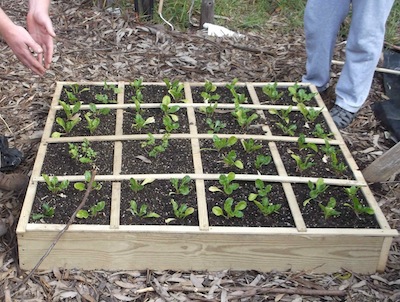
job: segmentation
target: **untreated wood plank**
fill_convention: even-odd
[[[201,9],[200,28],[201,30],[203,27],[204,23],[209,23],[213,24],[214,22],[214,0],[202,0]]]
[[[371,183],[384,181],[387,180],[394,175],[400,172],[400,141],[398,143],[373,162],[366,168],[362,172],[366,181]]]

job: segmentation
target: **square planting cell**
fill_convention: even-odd
[[[136,80],[132,82],[87,82],[83,83],[61,82],[57,84],[17,229],[20,263],[23,269],[32,269],[55,241],[57,236],[68,224],[71,216],[74,220],[39,267],[48,270],[55,266],[69,268],[118,270],[124,269],[221,270],[313,270],[317,272],[332,272],[344,268],[361,273],[384,271],[392,239],[399,234],[391,229],[314,86],[294,83],[195,83],[172,81],[153,83]],[[74,214],[83,199],[85,203],[76,218]],[[89,181],[93,174],[95,183]]]

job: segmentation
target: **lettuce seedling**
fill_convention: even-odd
[[[272,102],[276,102],[278,100],[283,96],[284,92],[278,92],[277,87],[277,82],[273,83],[275,84],[269,84],[265,86],[262,87],[262,92],[269,97]]]
[[[288,125],[290,121],[290,114],[292,111],[293,106],[290,106],[286,109],[279,109],[281,110],[275,109],[269,109],[269,113],[273,115],[277,115],[286,125]]]
[[[234,202],[233,198],[230,197],[225,200],[224,204],[223,209],[219,206],[215,206],[212,208],[212,212],[217,216],[223,216],[228,219],[234,217],[238,218],[242,218],[243,216],[243,211],[247,206],[247,204],[245,200],[239,201],[233,208]]]
[[[78,182],[74,183],[74,188],[79,191],[83,191],[87,189],[87,184],[90,182],[91,178],[91,171],[85,171],[84,176],[84,182]],[[95,181],[93,181],[92,185],[92,189],[95,190],[100,190],[102,187],[101,183],[99,183]]]
[[[222,150],[223,148],[227,148],[231,147],[236,144],[236,143],[238,139],[234,136],[232,136],[228,138],[220,138],[216,135],[213,135],[213,142],[214,146],[218,152]]]
[[[245,151],[245,152],[249,153],[254,152],[262,148],[262,144],[256,144],[254,139],[251,138],[247,140],[245,139],[241,139],[241,143]]]
[[[183,99],[184,93],[184,85],[177,80],[172,81],[172,83],[169,79],[165,79],[163,80],[167,87],[169,93],[175,101],[179,101]]]
[[[115,103],[116,103],[116,100],[110,99],[109,100],[108,95],[104,94],[96,94],[95,97],[96,100],[104,104]]]
[[[260,166],[267,165],[272,161],[272,157],[268,155],[264,155],[258,154],[255,161],[255,165],[256,169],[258,169],[262,167]]]
[[[204,84],[204,87],[205,91],[209,93],[214,92],[217,90],[217,86],[212,83],[211,81],[207,80],[206,80]]]
[[[134,121],[131,127],[140,131],[141,130],[146,127],[150,124],[155,123],[155,119],[154,117],[150,117],[146,119],[144,119],[140,113],[136,113],[134,120]]]
[[[299,155],[293,154],[291,154],[291,156],[296,162],[297,167],[296,168],[298,172],[302,173],[316,164],[314,162],[310,162],[313,157],[313,155],[312,154],[308,154],[303,160]]]
[[[281,205],[279,204],[275,204],[271,203],[267,197],[263,197],[260,202],[256,200],[253,201],[257,207],[261,212],[265,217],[274,213],[278,213],[281,207]]]
[[[325,133],[324,129],[322,128],[321,124],[316,124],[312,133],[315,136],[322,139],[327,139],[333,136],[333,133],[329,132],[330,133]]]
[[[209,191],[214,192],[223,192],[227,195],[229,195],[233,193],[233,191],[239,188],[239,184],[237,183],[233,183],[233,181],[235,178],[235,174],[234,172],[230,172],[226,175],[222,174],[219,176],[219,182],[222,186],[223,188],[222,190],[219,188],[215,186],[211,186],[209,189]]]
[[[139,209],[138,205],[135,200],[131,200],[130,203],[130,212],[135,216],[137,216],[141,218],[159,218],[160,216],[160,215],[154,212],[148,211],[148,207],[146,204],[142,204]]]
[[[341,212],[335,210],[336,204],[336,199],[332,197],[330,197],[330,198],[326,206],[325,206],[321,203],[318,204],[322,211],[323,211],[325,219],[329,219],[328,218],[333,216],[335,217],[340,216]]]
[[[70,133],[75,126],[81,121],[81,119],[80,117],[76,117],[70,120],[64,120],[63,118],[59,117],[56,118],[56,123],[61,126],[61,127],[65,132],[66,133]]]
[[[99,213],[103,211],[105,207],[105,201],[101,201],[89,208],[91,209],[87,210],[82,209],[77,212],[76,217],[82,219],[86,219],[90,217],[96,217]]]
[[[130,86],[134,88],[135,92],[140,91],[144,88],[143,83],[143,78],[137,78],[139,79],[135,79],[132,83],[131,81]]]
[[[165,116],[169,116],[174,122],[178,122],[179,119],[177,115],[175,113],[181,108],[177,105],[171,106],[171,98],[168,96],[164,96],[162,100],[162,102],[160,106],[161,110],[163,111]]]
[[[117,94],[122,91],[122,89],[115,86],[117,85],[113,84],[109,84],[105,81],[104,80],[104,84],[103,86],[105,90],[110,90],[114,93]]]
[[[180,126],[178,122],[176,122],[172,119],[170,115],[164,115],[163,118],[163,123],[165,127],[165,130],[169,133],[170,133],[175,130],[179,129]]]
[[[69,186],[69,181],[67,180],[59,181],[56,175],[51,177],[50,176],[46,174],[42,174],[42,176],[44,179],[47,185],[48,190],[53,193],[55,194],[64,190]]]
[[[228,166],[234,166],[240,169],[242,169],[244,168],[243,163],[241,160],[236,160],[237,156],[236,151],[232,150],[230,152],[223,157],[223,162]]]
[[[59,103],[62,107],[66,116],[67,120],[71,120],[75,118],[75,116],[79,111],[82,103],[80,102],[76,102],[73,106],[69,105],[64,102],[60,100],[59,99]]]
[[[318,148],[316,144],[312,143],[307,143],[306,140],[305,136],[302,132],[299,136],[298,141],[299,150],[306,150],[310,149],[316,152],[318,152]]]
[[[224,123],[219,120],[215,120],[215,123],[211,118],[207,118],[206,121],[207,124],[211,130],[208,130],[207,133],[210,134],[217,133],[221,131],[221,129],[225,128],[226,127],[226,123]]]
[[[246,114],[251,110],[240,107],[239,107],[235,109],[235,110],[232,114],[236,119],[236,120],[238,123],[242,128],[246,128],[254,121],[259,118],[258,114],[254,113],[249,116]]]
[[[358,197],[357,196],[357,192],[359,191],[360,187],[354,186],[349,187],[351,188],[345,188],[344,190],[345,192],[351,200],[353,204],[347,203],[343,204],[348,207],[352,208],[356,215],[359,216],[360,214],[364,214],[373,215],[375,211],[371,208],[367,206],[362,205]]]
[[[290,87],[288,87],[290,97],[291,96],[292,96],[292,100],[296,103],[300,103],[302,104],[311,100],[317,93],[307,93],[305,89],[300,89],[300,85],[296,83],[296,84]]]
[[[98,127],[100,123],[100,118],[96,117],[95,116],[92,120],[91,116],[94,114],[91,112],[86,112],[84,116],[87,122],[87,129],[89,129],[90,133],[93,134],[94,132]]]
[[[310,191],[309,194],[310,198],[306,199],[303,203],[303,206],[305,206],[312,200],[316,199],[317,197],[328,189],[329,185],[325,184],[323,179],[321,178],[319,178],[316,183],[314,183],[310,181],[308,182],[308,186]]]
[[[207,106],[199,107],[200,112],[204,113],[207,117],[209,117],[213,116],[218,105],[219,104],[215,102],[215,103],[210,104]]]
[[[45,203],[41,205],[42,211],[41,213],[34,214],[36,213],[32,213],[32,219],[35,220],[39,220],[45,218],[50,218],[54,217],[55,209],[54,207],[49,206],[49,204]]]
[[[133,178],[131,178],[129,179],[130,183],[130,188],[133,192],[137,193],[142,190],[144,189],[145,185],[150,183],[154,182],[155,179],[149,178],[144,179],[142,182],[140,182],[137,180]]]
[[[194,213],[194,208],[192,207],[188,207],[187,204],[180,204],[180,205],[173,199],[171,199],[171,203],[173,208],[173,210],[175,217],[179,219],[183,219],[190,215]]]
[[[78,100],[78,99],[75,94],[74,92],[69,91],[65,89],[64,90],[67,96],[68,102],[71,104],[75,104]]]
[[[272,189],[272,185],[265,185],[263,181],[259,179],[258,178],[255,182],[255,185],[257,189],[257,193],[250,193],[249,197],[248,198],[249,201],[253,201],[257,199],[259,197],[267,197],[268,193],[270,193]]]
[[[281,123],[276,123],[279,129],[280,128],[283,133],[288,135],[293,136],[295,135],[295,131],[297,130],[297,125],[295,124],[290,124],[286,125]]]
[[[142,143],[142,147],[145,146],[155,146],[149,151],[148,155],[151,157],[155,157],[160,153],[165,152],[165,151],[169,145],[169,138],[170,134],[169,133],[165,133],[162,138],[161,143],[160,145],[155,145],[155,139],[153,143],[154,136],[153,138],[152,135],[153,134],[148,134],[149,136],[148,141]]]
[[[170,181],[172,184],[175,190],[175,192],[171,192],[170,195],[172,194],[176,194],[187,195],[190,193],[191,189],[189,183],[190,185],[191,178],[187,175],[181,180],[174,178],[170,179]]]
[[[301,113],[307,122],[314,122],[318,116],[319,116],[323,109],[317,110],[316,111],[313,107],[307,108],[303,103],[299,103],[297,106],[299,109]]]
[[[97,153],[91,147],[91,143],[85,138],[81,145],[79,146],[73,143],[68,143],[69,147],[69,153],[72,159],[75,159],[82,163],[91,163],[96,159]]]

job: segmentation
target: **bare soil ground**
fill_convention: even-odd
[[[270,27],[262,35],[247,33],[245,39],[211,38],[201,31],[194,30],[183,33],[169,30],[160,25],[153,26],[135,23],[132,16],[123,18],[96,10],[91,5],[91,1],[54,1],[52,16],[57,35],[53,67],[44,78],[33,76],[29,70],[22,66],[4,43],[0,43],[0,133],[12,136],[10,144],[24,151],[26,159],[16,172],[28,174],[32,168],[56,81],[131,81],[142,76],[145,81],[160,81],[164,78],[177,79],[185,81],[230,81],[236,77],[241,81],[290,82],[300,81],[305,65],[304,37],[301,29],[285,35],[278,34],[277,29],[285,25],[279,18],[272,18],[269,23]],[[19,270],[15,229],[24,196],[1,192],[0,215],[10,224],[10,231],[0,239],[0,300],[5,301],[400,301],[400,238],[395,238],[385,272],[368,275],[360,275],[344,270],[331,274],[318,274],[311,271],[296,272],[290,271],[261,273],[255,271],[239,272],[231,271],[203,272],[143,271],[89,271],[55,268],[51,271],[36,271],[29,280],[22,281],[28,272]],[[385,130],[374,117],[369,105],[384,99],[381,75],[376,74],[370,94],[356,121],[342,133],[360,168],[364,168],[395,143],[385,137]],[[391,226],[400,230],[400,189],[397,178],[393,177],[391,181],[372,185],[372,189]],[[13,20],[24,26],[26,7],[19,2],[1,1],[1,7],[8,12]],[[343,44],[337,46],[335,59],[343,60],[344,48]],[[341,67],[334,66],[332,73],[332,88],[336,82]],[[334,98],[332,89],[323,96],[328,106]]]

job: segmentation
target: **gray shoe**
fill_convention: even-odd
[[[333,119],[338,129],[342,129],[347,127],[353,120],[356,116],[357,113],[353,113],[348,111],[337,105],[334,105],[334,106],[329,112]]]

